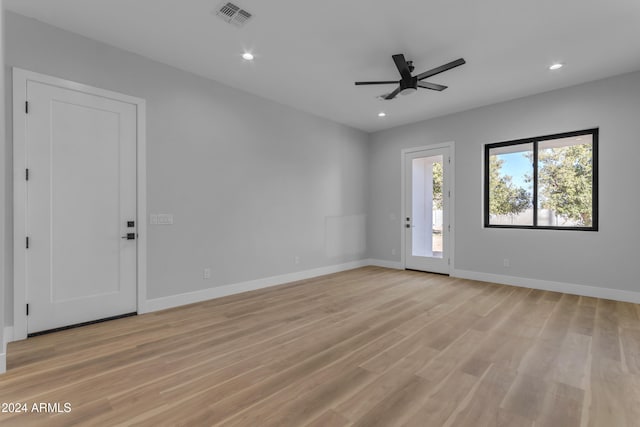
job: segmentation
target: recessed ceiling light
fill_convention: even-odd
[[[555,63],[550,66],[549,67],[550,70],[555,70],[559,69],[563,67],[563,64],[559,63]]]
[[[253,54],[249,52],[246,52],[242,54],[242,58],[247,61],[252,61],[254,59],[254,55]]]
[[[378,117],[386,117],[386,113],[384,112],[380,112],[379,114],[378,112]]]

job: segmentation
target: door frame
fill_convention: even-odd
[[[13,208],[14,215],[13,240],[14,270],[13,274],[14,304],[14,341],[27,338],[26,291],[26,250],[25,246],[26,226],[26,212],[27,189],[25,177],[26,160],[26,113],[25,108],[27,100],[26,94],[27,82],[32,81],[90,94],[132,104],[136,107],[137,141],[136,177],[138,238],[137,245],[137,311],[139,315],[145,312],[146,299],[147,271],[146,267],[147,259],[146,180],[146,101],[143,99],[51,76],[14,67],[12,71],[13,89]]]
[[[449,198],[449,203],[448,222],[451,228],[449,232],[449,275],[454,271],[455,247],[455,184],[455,142],[451,141],[431,145],[402,149],[400,157],[401,163],[401,213],[400,220],[401,250],[401,265],[402,269],[406,269],[406,242],[405,219],[407,215],[406,208],[406,155],[420,151],[436,149],[448,148],[451,161],[449,169],[449,190],[451,194]]]

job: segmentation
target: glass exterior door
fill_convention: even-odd
[[[405,235],[405,268],[448,274],[449,270],[448,248],[449,224],[448,210],[449,202],[448,176],[449,172],[449,158],[448,147],[407,153],[405,157]]]

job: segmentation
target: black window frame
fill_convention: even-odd
[[[490,228],[521,229],[538,229],[555,230],[578,231],[598,231],[598,144],[599,128],[592,128],[583,130],[547,135],[537,137],[514,140],[488,144],[485,144],[484,157],[484,228]],[[538,143],[543,141],[581,136],[591,135],[592,141],[592,226],[588,227],[579,227],[541,226],[537,225],[538,209]],[[520,145],[522,144],[533,144],[533,193],[532,197],[533,219],[533,225],[508,225],[490,224],[489,200],[490,176],[489,170],[490,166],[490,149],[508,146]]]

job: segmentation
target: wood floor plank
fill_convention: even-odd
[[[485,427],[519,425],[526,425],[531,426],[534,424],[530,420],[507,412],[501,406],[502,401],[516,378],[517,374],[515,370],[507,369],[494,365],[490,365],[470,399],[463,403],[452,415],[448,424],[456,426],[467,427]]]
[[[545,379],[573,387],[584,391],[587,387],[586,380],[589,367],[589,355],[591,347],[591,337],[580,334],[568,332],[552,365],[545,375]]]
[[[433,388],[433,384],[421,377],[413,375],[385,399],[366,413],[355,422],[352,426],[361,427],[370,427],[400,425],[412,414],[419,408],[426,396]]]
[[[352,424],[351,422],[336,412],[334,410],[330,409],[315,419],[311,422],[305,425],[305,427],[346,427]]]
[[[70,413],[0,413],[0,426],[178,426],[336,426],[475,426],[635,426],[640,417],[640,305],[378,267],[366,267],[152,313],[55,333],[8,344],[8,372],[0,377],[0,402],[70,402]]]
[[[606,300],[598,300],[596,309],[594,337],[594,347],[601,356],[612,360],[621,361],[621,357],[619,333],[619,328],[618,317],[615,310],[616,304],[614,301]]]
[[[456,370],[448,379],[446,383],[436,392],[431,395],[418,411],[414,413],[404,425],[407,427],[421,427],[430,424],[444,426],[459,405],[461,405],[465,398],[480,380],[478,377]]]
[[[625,357],[625,363],[626,371],[636,375],[640,375],[640,330],[636,329],[628,329],[622,328],[620,331],[620,337],[623,353]]]
[[[380,375],[376,376],[374,380],[366,384],[359,390],[348,398],[343,400],[340,404],[335,406],[336,411],[346,418],[355,422],[365,414],[373,409],[391,394],[404,387],[407,382],[436,354],[435,350],[423,345],[415,347],[413,350],[398,356],[393,364]]]
[[[540,409],[540,414],[536,419],[536,424],[564,426],[569,427],[581,427],[582,407],[584,403],[584,390],[561,383],[554,382],[548,393],[546,393],[544,400]]]

